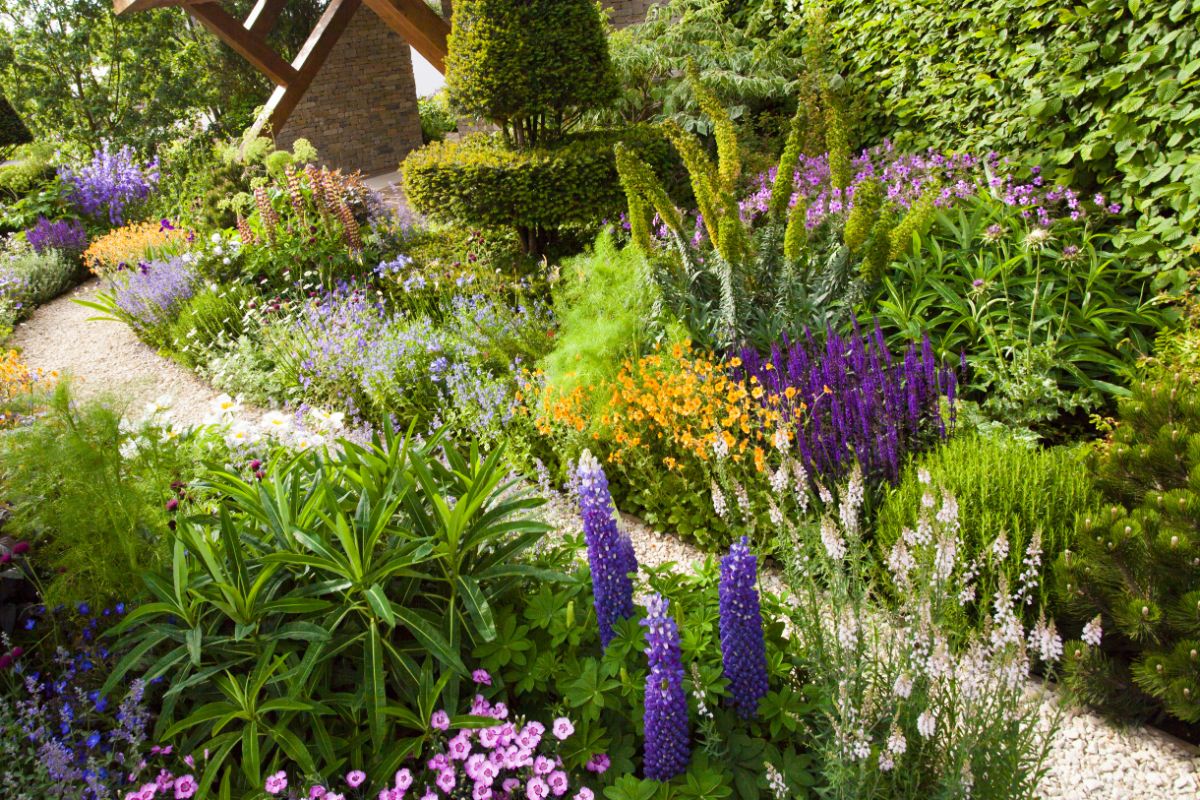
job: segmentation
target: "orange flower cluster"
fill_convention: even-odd
[[[123,265],[131,268],[141,262],[164,257],[182,249],[186,243],[186,233],[176,228],[172,228],[154,220],[127,225],[116,229],[93,240],[83,255],[84,263],[92,273],[101,276],[117,271]]]
[[[736,462],[751,461],[759,472],[767,469],[767,452],[781,435],[791,439],[796,411],[788,403],[763,402],[764,391],[755,378],[738,381],[729,376],[729,368],[739,366],[737,358],[723,363],[706,353],[693,353],[689,343],[676,344],[668,355],[658,351],[634,361],[626,361],[611,388],[611,403],[591,435],[611,439],[614,446],[608,460],[619,462],[636,453],[656,453],[668,470],[679,468],[681,458],[694,458],[706,462],[725,455]],[[567,396],[544,396],[539,428],[548,435],[556,424],[581,433],[593,425],[586,412],[585,395],[580,389]]]
[[[35,387],[43,386],[50,379],[57,378],[57,372],[44,376],[40,370],[31,370],[13,349],[0,354],[0,429],[7,427],[15,420],[16,405],[33,393]]]

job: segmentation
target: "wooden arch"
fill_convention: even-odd
[[[396,33],[440,71],[444,72],[449,24],[421,0],[331,0],[296,57],[289,63],[269,46],[267,38],[288,0],[259,0],[244,20],[239,21],[222,8],[217,0],[113,0],[115,13],[119,16],[155,8],[179,6],[272,81],[277,86],[248,134],[251,139],[268,127],[273,132],[280,131],[298,104],[360,5],[366,5]]]

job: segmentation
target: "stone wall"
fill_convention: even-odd
[[[322,163],[348,171],[360,170],[368,174],[396,170],[408,151],[421,145],[421,131],[409,44],[397,35],[371,10],[363,6],[357,11],[297,107],[276,138],[280,145],[289,147],[298,138],[307,138],[317,148]]]
[[[620,28],[643,21],[649,8],[657,2],[657,0],[602,0],[603,5],[609,9],[610,20],[615,27]]]

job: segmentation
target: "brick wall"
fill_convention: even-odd
[[[410,49],[407,43],[393,32],[370,10],[363,5],[356,13],[292,115],[276,138],[281,146],[289,146],[298,138],[308,138],[317,149],[322,163],[348,171],[361,170],[367,174],[395,170],[408,152],[422,143]]]
[[[615,27],[620,28],[643,21],[649,8],[657,2],[657,0],[602,0],[602,4],[609,9],[610,20]]]

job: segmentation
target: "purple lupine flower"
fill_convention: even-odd
[[[743,536],[740,541],[733,544],[728,554],[722,558],[719,585],[720,640],[724,675],[728,679],[735,709],[741,718],[750,719],[756,715],[759,700],[768,692],[768,677],[760,600],[757,588],[757,558],[749,550],[747,537]]]
[[[70,189],[68,199],[82,215],[98,220],[103,219],[116,227],[126,223],[126,213],[134,205],[146,199],[159,182],[159,166],[156,158],[145,164],[139,163],[132,149],[126,146],[114,151],[108,142],[104,142],[91,161],[76,171],[65,165],[59,168],[59,177]]]
[[[602,645],[605,649],[614,637],[613,625],[619,619],[632,617],[634,613],[632,574],[637,572],[637,563],[630,538],[619,531],[606,476],[599,461],[586,449],[580,458],[577,472],[579,503],[593,581],[594,601]]]
[[[645,776],[651,780],[666,781],[686,771],[690,760],[690,741],[687,700],[683,688],[683,669],[677,623],[669,614],[669,601],[657,594],[647,600],[647,617],[640,622],[646,629],[648,671],[645,681],[644,710],[645,733],[643,766]]]
[[[198,279],[195,272],[183,257],[177,256],[166,261],[158,261],[140,265],[136,270],[119,272],[113,279],[114,298],[117,306],[126,316],[131,325],[142,332],[166,323],[173,319],[184,302],[192,297]]]
[[[81,222],[77,220],[65,220],[51,221],[40,215],[35,225],[25,231],[25,238],[36,253],[43,254],[51,250],[57,250],[70,257],[76,257],[87,248],[87,234]]]

